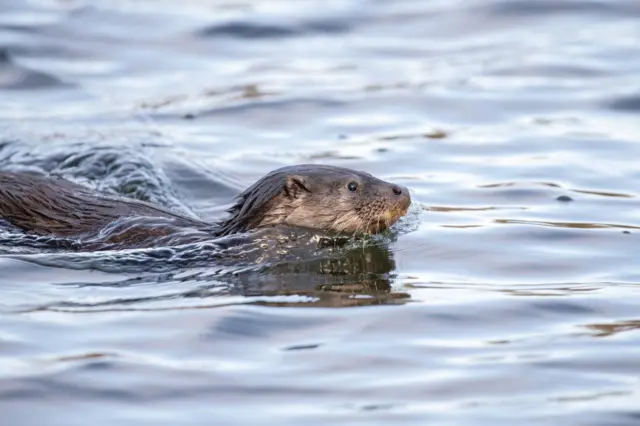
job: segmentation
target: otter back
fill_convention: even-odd
[[[50,178],[27,172],[0,172],[0,217],[23,231],[39,235],[54,235],[64,237],[78,237],[95,233],[110,223],[120,218],[135,216],[149,216],[176,219],[190,225],[202,223],[140,201],[111,197],[90,192],[87,188],[60,178]]]

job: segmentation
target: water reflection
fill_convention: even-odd
[[[618,322],[612,323],[589,324],[584,326],[586,328],[595,332],[591,335],[595,337],[609,337],[617,334],[631,331],[640,330],[640,320],[626,320]]]
[[[114,288],[123,289],[145,285],[170,285],[180,283],[190,285],[189,289],[165,294],[124,297],[119,293],[90,303],[68,300],[31,306],[27,310],[99,311],[148,309],[167,309],[163,302],[181,300],[185,303],[176,303],[175,309],[218,306],[229,304],[218,299],[223,296],[245,296],[240,303],[279,306],[355,306],[404,303],[410,299],[410,295],[393,288],[395,265],[393,250],[389,247],[394,241],[393,230],[383,235],[353,238],[328,236],[301,229],[268,228],[257,232],[223,238],[209,242],[174,247],[77,253],[58,244],[58,240],[39,237],[33,241],[25,236],[17,235],[13,240],[19,245],[13,247],[3,256],[45,267],[134,274],[134,278],[88,283],[70,283],[72,287]],[[56,250],[46,253],[37,243],[55,245]],[[28,254],[22,247],[28,247],[37,251]]]
[[[323,238],[318,241],[317,250],[313,255],[303,254],[293,261],[280,261],[262,269],[257,276],[252,273],[234,275],[234,282],[242,284],[241,294],[246,296],[303,294],[317,298],[313,303],[283,302],[260,302],[261,304],[279,306],[331,306],[335,307],[406,303],[410,298],[409,293],[397,291],[393,286],[396,267],[393,252],[384,236],[370,241],[345,239],[341,241],[331,238]]]
[[[640,229],[640,226],[632,225],[608,223],[590,223],[568,222],[541,221],[527,220],[503,219],[495,219],[494,222],[500,224],[522,224],[543,226],[565,228],[592,229],[618,228],[623,229]]]

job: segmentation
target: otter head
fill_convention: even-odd
[[[238,200],[228,211],[232,216],[220,223],[219,235],[225,235],[268,226],[284,225],[345,234],[375,233],[385,230],[405,214],[411,202],[408,190],[404,187],[381,180],[367,173],[344,168],[324,165],[306,164],[281,168],[271,172],[259,180],[238,196]]]

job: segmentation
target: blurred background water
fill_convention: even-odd
[[[0,168],[51,172],[102,190],[157,202],[207,219],[220,215],[238,191],[275,167],[304,162],[327,163],[362,169],[410,188],[414,206],[390,236],[323,257],[303,250],[295,238],[288,244],[302,251],[296,262],[231,273],[207,257],[212,246],[198,246],[174,263],[176,253],[161,247],[151,251],[78,255],[29,247],[8,229],[0,235],[0,408],[2,424],[23,426],[256,424],[299,425],[351,424],[528,425],[637,425],[640,420],[640,317],[639,214],[640,158],[640,3],[636,0],[392,0],[186,0],[2,0],[0,7]]]

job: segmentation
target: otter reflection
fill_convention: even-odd
[[[303,257],[296,255],[295,250],[285,258],[269,264],[256,273],[233,274],[234,293],[248,297],[269,296],[271,300],[258,301],[257,304],[275,306],[341,307],[406,303],[410,297],[407,293],[395,291],[393,285],[396,266],[393,253],[388,246],[390,238],[366,239],[349,239],[323,236],[315,241],[315,253]],[[291,295],[306,296],[307,299],[298,300],[286,298],[280,302],[276,296],[293,296]],[[297,241],[305,240],[298,235]]]
[[[34,243],[33,250],[16,252],[15,248],[3,256],[43,266],[134,274],[134,278],[102,283],[98,286],[123,288],[144,283],[182,282],[190,288],[175,294],[165,295],[137,301],[147,303],[162,299],[201,299],[191,309],[220,306],[220,302],[208,302],[221,296],[236,295],[259,299],[248,303],[274,306],[325,307],[339,307],[406,303],[410,296],[393,288],[395,264],[393,250],[388,246],[395,240],[392,232],[374,237],[348,238],[320,234],[304,229],[273,227],[248,236],[240,235],[178,247],[123,251],[101,251],[86,253],[64,250],[43,250]],[[109,310],[111,305],[122,305],[123,299],[100,303],[100,309]],[[179,302],[176,307],[164,309],[184,309]],[[25,244],[18,239],[5,241]],[[0,253],[4,241],[0,234]],[[99,307],[93,305],[87,308],[93,311]]]

